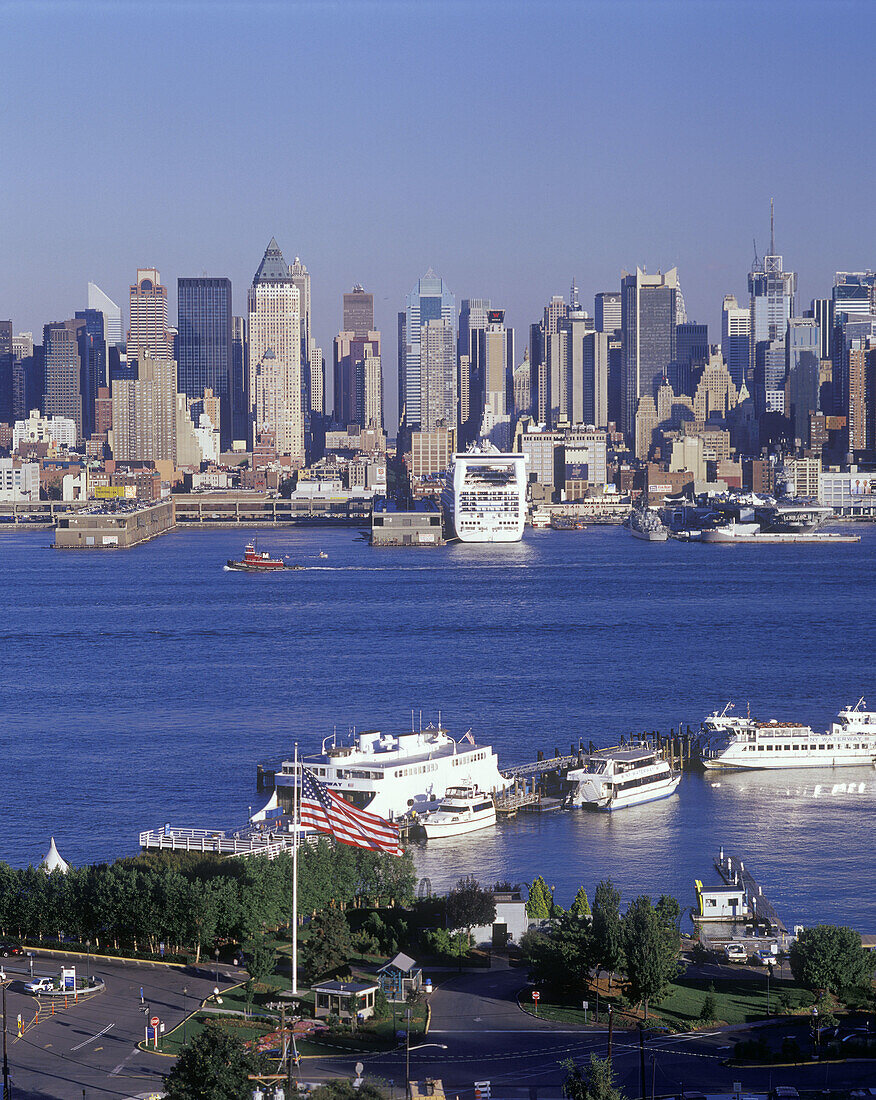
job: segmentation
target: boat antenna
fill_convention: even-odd
[[[336,725],[334,725],[333,730],[333,747],[336,747],[336,729],[337,729]]]
[[[750,719],[750,699],[747,703],[747,719],[751,720]]]
[[[439,708],[438,717],[439,721],[438,722],[438,728],[441,729],[441,712]]]
[[[414,716],[414,710],[412,707],[411,712],[411,730],[413,733],[415,729]]]
[[[422,732],[422,709],[420,709],[419,714],[419,728],[421,734]]]

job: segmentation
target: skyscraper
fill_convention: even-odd
[[[83,368],[82,343],[85,337],[85,321],[71,320],[50,323],[44,326],[45,372],[45,394],[44,411],[46,416],[62,416],[73,420],[76,426],[76,437],[78,442],[84,439],[83,412]]]
[[[513,407],[514,329],[504,326],[505,311],[490,309],[487,313],[487,323],[485,328],[477,331],[478,361],[482,366],[484,401],[482,419],[478,435],[503,451],[510,450]]]
[[[13,407],[13,371],[14,363],[13,340],[13,328],[12,321],[0,321],[0,423],[12,426],[14,422]]]
[[[820,412],[820,334],[818,325],[814,318],[790,318],[786,340],[786,392],[785,411],[791,422],[792,438],[799,440],[803,447],[810,446],[810,414]]]
[[[755,405],[758,415],[768,412],[784,412],[785,341],[788,322],[793,315],[797,278],[795,273],[783,271],[783,256],[776,254],[771,201],[771,229],[770,252],[760,261],[755,261],[748,280],[750,299],[750,368],[753,372],[754,391]]]
[[[634,433],[636,407],[640,396],[653,396],[655,384],[665,373],[669,364],[676,360],[677,282],[677,269],[673,268],[664,274],[649,275],[639,267],[635,274],[621,273],[622,314],[621,427],[630,442]]]
[[[600,292],[595,295],[595,325],[596,331],[612,333],[621,329],[622,319],[621,292]]]
[[[13,363],[12,368],[12,411],[13,421],[25,419],[32,408],[40,408],[43,398],[42,388],[37,395],[35,391],[33,363],[34,355],[34,347],[32,333],[20,333],[12,338]]]
[[[138,377],[134,380],[118,379],[112,387],[112,449],[115,460],[167,461],[177,463],[177,419],[178,415],[177,388],[177,365],[173,359],[153,357],[148,351],[141,350],[138,366]]]
[[[83,406],[83,438],[88,439],[96,430],[96,402],[99,387],[109,386],[108,347],[105,332],[106,317],[102,310],[90,309],[75,312],[75,319],[84,321],[84,332],[80,336],[80,353],[82,357],[81,387]]]
[[[93,282],[89,282],[87,300],[88,309],[100,310],[104,314],[105,322],[105,335],[108,345],[116,347],[123,344],[124,340],[121,313],[120,307]]]
[[[457,411],[456,386],[456,334],[452,320],[442,317],[429,319],[420,326],[420,391],[419,430],[429,432],[441,427],[452,429],[456,427]]]
[[[127,343],[127,357],[129,365],[134,359],[138,361],[143,353],[147,351],[156,358],[173,359],[173,337],[167,322],[168,313],[167,288],[161,284],[159,272],[155,269],[138,269],[136,283],[130,287],[130,320]]]
[[[236,441],[246,441],[250,432],[247,381],[248,376],[247,363],[246,318],[237,316],[232,316],[232,343],[231,368],[232,380],[231,384],[232,424],[232,438]]]
[[[367,337],[368,333],[375,330],[374,317],[373,294],[365,292],[364,288],[357,282],[350,293],[343,294],[343,320],[342,331],[350,332],[359,337]]]
[[[485,403],[484,366],[480,359],[480,344],[479,335],[487,327],[487,315],[491,306],[490,299],[471,298],[461,300],[457,347],[457,378],[459,446],[464,447],[475,441],[480,433]]]
[[[533,412],[536,420],[543,424],[555,424],[560,415],[559,410],[566,399],[560,391],[560,380],[566,368],[567,338],[562,322],[568,316],[569,308],[561,295],[555,295],[545,308],[542,320],[530,326],[530,352],[534,390],[532,394]]]
[[[293,264],[289,268],[290,278],[299,291],[301,361],[301,403],[304,438],[305,455],[310,455],[312,447],[310,351],[312,332],[311,297],[311,278],[306,267],[296,254]]]
[[[218,397],[220,410],[219,430],[222,450],[229,448],[233,434],[232,394],[233,390],[233,331],[231,282],[228,278],[197,277],[178,278],[178,390],[192,399],[200,399],[208,387]]]
[[[751,312],[749,308],[740,308],[735,295],[726,295],[723,299],[721,349],[731,377],[738,389],[750,376],[749,370],[750,360],[750,324]]]
[[[455,396],[456,386],[456,308],[455,297],[431,267],[407,296],[405,310],[398,315],[398,357],[400,430],[405,444],[412,430],[426,430],[426,419],[433,419],[435,404],[431,399],[428,415],[423,412],[424,401],[421,356],[421,343],[426,326],[433,321],[445,321],[445,327],[439,331],[433,330],[430,337],[431,350],[436,354],[440,345],[440,366],[433,356],[430,365],[443,375],[445,365],[447,332],[449,331],[453,344],[452,354],[454,375],[452,389]],[[454,408],[447,426],[454,427],[456,422],[455,397]]]
[[[693,377],[694,368],[704,365],[708,361],[710,354],[707,325],[690,322],[678,323],[676,330],[676,358],[674,364],[670,366],[669,380],[676,395],[682,393],[692,396],[694,392]]]
[[[341,331],[334,340],[334,369],[333,374],[334,396],[334,420],[342,426],[358,423],[360,427],[368,427],[363,421],[366,403],[373,410],[373,397],[366,401],[366,360],[380,360],[381,354],[380,332],[371,331],[358,335],[352,331]],[[374,367],[372,363],[368,371],[373,383]]]
[[[289,455],[303,464],[305,458],[304,415],[302,401],[300,291],[293,281],[276,240],[272,237],[248,293],[248,344],[249,394],[254,444],[262,434],[272,437],[279,455]]]

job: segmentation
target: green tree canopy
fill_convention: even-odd
[[[667,929],[658,912],[648,896],[640,896],[631,903],[623,919],[623,937],[627,976],[634,1001],[643,1005],[646,1019],[649,1004],[660,1000],[665,994],[669,983],[678,973],[679,942],[677,932]]]
[[[327,1081],[314,1090],[311,1094],[311,1100],[386,1100],[387,1092],[376,1082],[364,1080],[358,1088],[354,1087],[353,1083],[346,1079],[336,1079]]]
[[[609,1059],[602,1059],[591,1053],[589,1063],[582,1066],[575,1064],[571,1059],[564,1062],[563,1065],[567,1072],[564,1084],[564,1093],[568,1100],[624,1100],[624,1094],[614,1086],[612,1066]]]
[[[860,935],[850,928],[827,925],[820,925],[802,930],[790,951],[790,966],[795,979],[802,985],[812,990],[823,990],[833,993],[870,983],[876,959],[862,948]]]
[[[595,966],[608,972],[610,985],[612,975],[623,965],[623,936],[620,912],[621,894],[609,879],[600,881],[596,889],[592,912],[593,960]]]
[[[165,1097],[169,1100],[238,1100],[251,1094],[253,1087],[248,1075],[268,1072],[268,1064],[265,1058],[247,1051],[242,1042],[213,1024],[208,1023],[204,1030],[194,1037],[184,1048],[168,1076],[165,1085]]]
[[[583,884],[578,890],[569,912],[580,917],[591,916],[591,909],[587,894]]]
[[[481,888],[477,880],[472,876],[467,876],[458,880],[457,884],[448,894],[446,900],[446,912],[448,926],[453,929],[465,929],[470,932],[473,927],[492,925],[496,916],[496,906],[492,890]]]
[[[311,981],[324,975],[335,972],[347,964],[353,953],[353,946],[347,920],[339,910],[327,909],[316,914],[309,924],[309,935],[300,952],[304,970]]]
[[[248,956],[247,968],[254,982],[263,985],[274,972],[277,960],[276,950],[263,939],[250,942],[246,949]]]
[[[538,984],[559,992],[580,991],[587,981],[593,958],[593,940],[588,920],[566,912],[549,932],[529,931],[520,939],[520,948],[528,969],[530,979]]]
[[[542,876],[538,876],[529,887],[529,896],[526,905],[526,913],[534,919],[546,920],[551,917],[553,905],[553,897]]]

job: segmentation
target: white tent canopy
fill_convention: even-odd
[[[69,871],[69,865],[61,856],[56,846],[54,838],[52,836],[50,847],[40,866],[48,874],[58,871],[65,874]]]

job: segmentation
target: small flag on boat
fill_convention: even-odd
[[[468,741],[471,745],[475,745],[475,741],[472,734],[470,728],[462,737],[459,742]]]
[[[329,834],[342,843],[361,848],[381,851],[395,855],[402,855],[397,828],[385,819],[357,808],[338,794],[322,784],[306,769],[302,769],[302,781],[300,805],[300,824]]]

